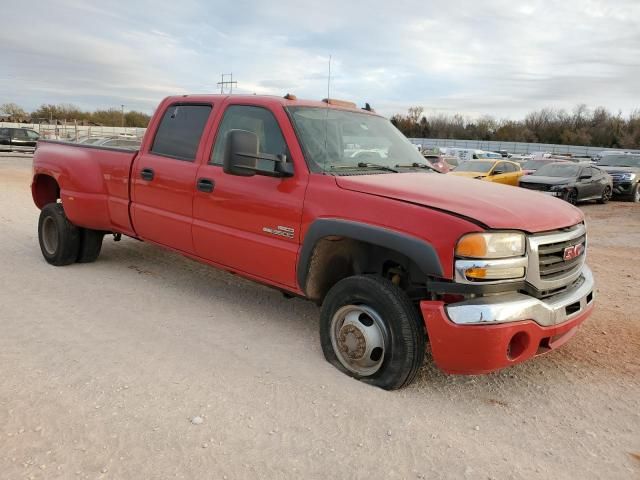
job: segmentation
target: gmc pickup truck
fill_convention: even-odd
[[[97,260],[105,234],[133,237],[278,289],[287,296],[304,297],[320,305],[320,339],[325,358],[345,374],[388,390],[409,385],[419,370],[429,343],[433,361],[442,371],[453,374],[480,374],[508,367],[554,349],[568,341],[591,312],[594,304],[594,279],[585,262],[587,238],[583,215],[579,209],[541,193],[432,172],[427,161],[391,123],[371,110],[338,100],[302,101],[294,97],[187,95],[167,98],[157,107],[139,151],[40,141],[34,158],[32,196],[41,212],[37,231],[44,260],[57,266]]]

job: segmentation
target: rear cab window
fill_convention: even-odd
[[[150,153],[175,159],[192,162],[195,160],[201,137],[212,110],[212,105],[196,104],[177,104],[168,107],[162,118],[154,138]]]

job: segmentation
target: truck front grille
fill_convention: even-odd
[[[538,249],[539,263],[539,270],[540,278],[547,279],[562,276],[581,266],[583,262],[584,252],[579,256],[569,261],[564,261],[564,250],[568,247],[584,244],[586,238],[585,234],[575,239],[548,244],[539,245]]]
[[[561,289],[577,280],[585,262],[587,237],[584,224],[579,224],[570,228],[528,236],[528,247],[529,267],[527,271],[527,282],[539,291],[554,291]],[[585,249],[578,257],[568,260],[564,259],[565,248],[583,244]]]
[[[551,186],[549,185],[537,183],[520,182],[520,186],[524,188],[539,191],[550,191]]]

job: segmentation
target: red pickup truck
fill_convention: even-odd
[[[583,216],[577,208],[540,193],[433,172],[417,150],[385,118],[349,103],[332,100],[319,102],[264,96],[189,95],[166,98],[155,112],[139,151],[40,141],[34,159],[32,196],[41,211],[38,228],[41,251],[47,262],[56,265],[95,261],[105,234],[124,235],[162,246],[197,260],[271,286],[289,296],[305,297],[320,305],[320,338],[325,358],[344,373],[385,389],[397,389],[412,382],[423,361],[428,343],[436,365],[446,373],[477,374],[498,370],[556,348],[571,338],[593,308],[593,276],[585,263],[586,231]]]

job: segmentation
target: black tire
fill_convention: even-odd
[[[576,189],[570,189],[570,190],[566,192],[564,199],[569,203],[575,206],[578,202],[578,193]]]
[[[631,196],[629,197],[629,201],[636,203],[640,202],[640,183],[636,183],[633,189],[632,190]]]
[[[423,362],[425,353],[426,335],[423,322],[416,309],[403,290],[386,279],[372,275],[362,275],[345,278],[332,287],[323,301],[320,322],[320,336],[323,352],[327,361],[345,374],[384,389],[391,390],[402,388],[412,382]],[[345,345],[344,336],[335,334],[334,318],[340,311],[354,306],[372,309],[383,323],[386,330],[384,337],[384,347],[379,366],[376,371],[366,375],[360,374],[348,368],[339,357],[343,357],[349,353],[336,353],[332,339],[337,342],[340,337]],[[355,349],[361,348],[361,344],[357,343]]]
[[[81,263],[87,263],[94,262],[98,257],[100,253],[104,235],[104,232],[90,229],[80,228],[80,241],[78,254],[76,262]]]
[[[610,186],[606,186],[603,190],[602,195],[600,199],[598,199],[598,203],[603,204],[604,204],[608,203],[611,198],[612,194],[612,190]]]
[[[58,203],[48,203],[41,211],[38,224],[38,235],[41,251],[46,261],[50,264],[57,266],[62,266],[71,264],[75,262],[78,256],[80,239],[80,233],[78,228],[67,220],[62,204]]]

